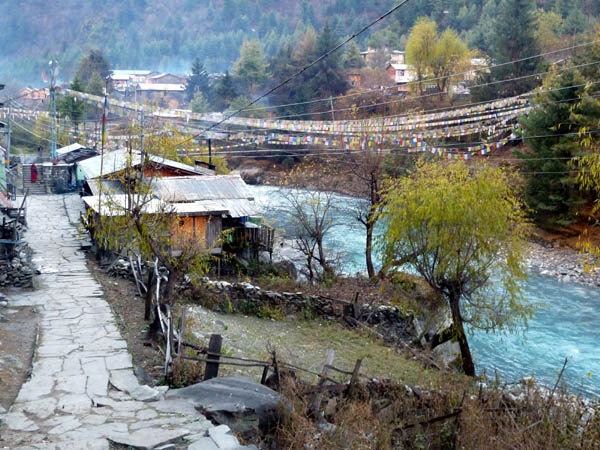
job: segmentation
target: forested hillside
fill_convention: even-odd
[[[0,48],[0,75],[1,79],[41,84],[40,73],[51,57],[59,59],[62,79],[69,79],[75,71],[78,59],[91,48],[101,50],[114,68],[148,68],[166,71],[186,72],[197,56],[211,72],[228,70],[238,57],[241,45],[245,39],[255,38],[260,41],[267,56],[272,56],[286,43],[293,43],[311,26],[318,30],[328,21],[337,36],[341,37],[357,30],[395,4],[397,0],[109,0],[102,2],[87,0],[64,0],[60,2],[1,0],[0,26],[3,36]],[[494,43],[489,40],[497,0],[412,0],[408,5],[360,38],[358,42],[363,49],[368,45],[402,48],[408,32],[418,16],[429,15],[442,27],[451,27],[459,31],[471,46],[487,51]],[[537,5],[546,12],[548,27],[560,28],[560,34],[575,34],[591,27],[595,17],[600,16],[600,3],[596,0],[538,0]]]

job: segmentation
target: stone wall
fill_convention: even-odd
[[[35,272],[31,262],[31,250],[27,244],[20,244],[14,249],[12,259],[0,259],[0,286],[27,287],[33,287],[33,276]]]
[[[193,300],[206,305],[207,303],[225,312],[229,312],[260,316],[279,315],[286,317],[290,316],[308,319],[320,317],[329,321],[342,321],[354,326],[360,326],[358,322],[373,328],[386,341],[412,343],[416,337],[412,317],[404,315],[398,308],[389,306],[374,306],[363,304],[354,304],[344,300],[331,298],[299,292],[280,292],[264,290],[259,287],[246,282],[233,283],[202,278],[199,287],[195,288],[189,283],[180,286],[181,294]]]

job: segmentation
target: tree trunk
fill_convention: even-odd
[[[152,298],[154,294],[152,287],[154,280],[154,271],[150,268],[148,276],[147,285],[148,289],[146,293],[145,301],[145,305],[144,320],[151,320],[152,312]]]
[[[169,273],[163,296],[162,303],[168,304],[168,305],[172,306],[173,302],[173,294],[176,282],[179,277],[179,273],[174,271]]]
[[[331,277],[333,275],[333,271],[326,259],[325,256],[325,251],[323,247],[323,242],[322,236],[318,241],[317,243],[319,256],[319,262],[323,270],[324,279],[325,278]]]
[[[466,375],[474,377],[475,373],[474,365],[466,335],[464,330],[463,323],[460,311],[459,295],[455,293],[449,299],[455,333],[460,347],[463,369]]]
[[[366,225],[366,246],[365,250],[366,262],[367,270],[369,278],[374,278],[376,274],[372,260],[372,249],[373,231],[374,225],[369,219]]]

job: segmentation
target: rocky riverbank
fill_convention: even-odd
[[[541,275],[552,276],[563,282],[581,283],[596,286],[600,286],[600,270],[590,271],[586,271],[586,261],[585,256],[570,248],[564,247],[548,247],[538,244],[532,244],[529,265],[532,270]]]

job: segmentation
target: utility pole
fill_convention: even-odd
[[[7,137],[7,146],[6,153],[4,161],[4,166],[0,166],[3,170],[0,173],[4,172],[3,173],[3,180],[2,180],[5,184],[4,186],[0,186],[0,188],[8,192],[8,184],[6,178],[9,166],[10,137],[10,132],[11,126],[10,121],[11,119],[10,100],[9,98],[8,128]],[[4,84],[0,84],[0,90],[4,90]],[[4,128],[4,123],[0,122],[0,128]],[[1,102],[0,104],[0,109],[4,106]]]
[[[57,63],[52,59],[49,63],[51,70],[50,98],[51,103],[50,107],[51,111],[51,154],[52,160],[56,160],[56,152],[57,148],[56,141],[57,137],[56,134],[56,95],[55,91],[56,77],[56,69]]]
[[[145,117],[144,110],[142,110],[141,113],[141,151],[142,163],[143,163],[145,159],[144,137]]]
[[[140,138],[141,164],[141,168],[140,179],[143,183],[144,179],[145,163],[145,146],[144,139],[145,117],[144,110],[141,110],[141,134]]]
[[[330,100],[329,98],[331,110],[332,120],[335,121],[334,108],[332,98],[330,95]]]
[[[208,141],[209,159],[209,167],[212,166],[212,139],[209,138]]]
[[[7,131],[7,143],[5,163],[7,170],[8,168],[10,163],[11,145],[11,132],[12,128],[11,126],[12,108],[12,104],[10,99],[9,98],[8,104],[9,112],[8,110]]]

